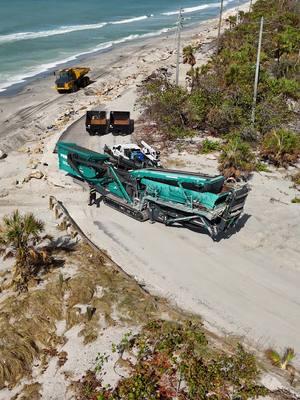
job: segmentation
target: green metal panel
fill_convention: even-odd
[[[143,169],[139,170],[134,170],[129,173],[136,178],[146,178],[159,180],[163,179],[172,182],[183,182],[201,186],[204,186],[208,184],[212,184],[223,183],[224,177],[220,175],[218,176],[212,176],[197,174],[186,173],[182,171],[178,171],[153,169]]]
[[[198,202],[204,206],[209,209],[213,209],[216,205],[216,201],[222,198],[226,198],[228,194],[227,193],[217,194],[206,192],[200,192],[184,189],[181,187],[173,186],[159,182],[154,181],[147,179],[142,179],[140,182],[146,186],[146,193],[152,196],[160,199],[164,201],[180,203],[189,205],[191,208],[193,202]]]
[[[58,142],[57,147],[59,164],[59,168],[63,170],[73,176],[81,177],[78,172],[74,170],[68,161],[68,154],[75,154],[87,161],[98,163],[96,162],[100,162],[109,161],[109,156],[92,151],[81,147],[74,143]],[[79,170],[83,174],[85,178],[92,181],[96,179],[97,182],[95,171],[92,167],[80,166]]]

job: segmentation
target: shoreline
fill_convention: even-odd
[[[127,47],[137,47],[141,46],[145,43],[146,45],[151,44],[155,45],[155,42],[173,35],[175,35],[176,27],[171,28],[164,28],[168,31],[160,33],[156,35],[154,31],[149,33],[150,37],[141,37],[119,43],[112,43],[111,47],[95,50],[91,50],[81,55],[73,55],[74,59],[66,62],[58,62],[52,67],[44,71],[39,72],[27,77],[21,78],[24,81],[14,83],[6,88],[0,90],[0,99],[4,97],[11,97],[17,95],[23,91],[28,85],[32,84],[36,81],[52,76],[54,71],[60,68],[64,68],[74,66],[81,62],[85,63],[94,58],[99,57],[103,54],[108,54],[113,53]],[[215,22],[219,19],[217,15],[216,17],[210,18],[196,22],[183,28],[182,32],[183,36],[190,33],[193,34],[195,30],[201,29],[201,26]],[[226,14],[236,12],[237,6],[227,8],[224,6],[224,20]],[[246,1],[240,5],[240,9],[246,8],[244,7],[250,4],[250,1]],[[226,23],[223,19],[223,25]]]
[[[122,44],[104,53],[90,55],[85,61],[91,69],[90,76],[92,83],[86,88],[71,94],[58,94],[54,87],[54,76],[49,72],[21,84],[7,93],[3,92],[0,95],[0,150],[7,153],[20,147],[25,143],[39,138],[42,131],[47,133],[48,127],[53,125],[56,120],[70,109],[70,105],[74,108],[86,107],[95,106],[106,101],[106,87],[110,86],[111,90],[108,100],[121,94],[115,89],[124,86],[124,80],[131,76],[136,77],[130,81],[130,85],[134,87],[155,70],[161,66],[173,68],[176,61],[174,45],[174,35],[166,34],[166,35],[139,41]],[[211,46],[215,37],[217,26],[217,18],[198,24],[191,29],[187,29],[182,32],[182,45],[190,43],[194,40],[205,45]],[[222,30],[226,29],[226,15],[230,15],[235,9],[233,8],[224,13],[224,21]],[[186,66],[181,64],[182,74],[182,83],[184,83]],[[85,93],[93,91],[98,94],[94,96],[85,95]],[[249,3],[245,3],[240,9],[247,7]],[[74,123],[77,116],[73,116]],[[205,59],[209,58],[205,55]]]

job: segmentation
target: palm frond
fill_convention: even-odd
[[[272,364],[272,365],[280,367],[281,365],[281,357],[279,353],[273,349],[270,348],[266,350],[265,354],[266,356]]]
[[[296,354],[293,348],[286,348],[283,355],[282,360],[283,363],[287,364],[289,363],[295,358]]]

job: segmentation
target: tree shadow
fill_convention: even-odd
[[[45,246],[44,249],[50,251],[50,252],[61,251],[68,253],[74,252],[76,248],[77,244],[77,243],[74,239],[67,235],[65,235],[51,240],[50,243]]]

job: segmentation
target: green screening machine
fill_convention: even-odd
[[[236,224],[242,213],[249,190],[248,185],[240,185],[234,182],[226,182],[224,176],[212,176],[203,174],[157,168],[141,169],[128,171],[120,170],[112,163],[109,156],[86,149],[72,143],[59,142],[57,146],[59,163],[59,168],[74,177],[85,181],[99,193],[104,203],[140,221],[148,220],[161,222],[167,225],[179,224],[191,227],[202,227],[214,238]]]

